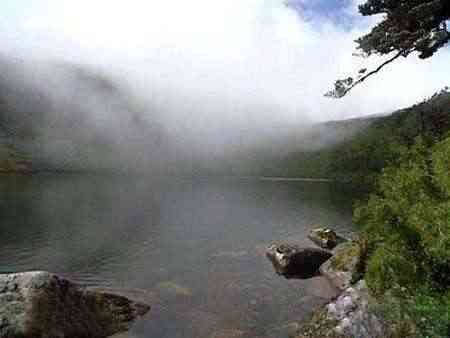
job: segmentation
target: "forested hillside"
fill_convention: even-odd
[[[355,224],[361,229],[359,242],[361,249],[359,272],[366,281],[372,294],[383,305],[379,310],[389,322],[395,337],[448,337],[450,333],[450,199],[450,93],[446,89],[421,103],[387,116],[378,118],[366,129],[350,140],[334,146],[321,154],[328,159],[329,174],[339,178],[345,178],[362,187],[368,192],[356,206],[354,213]]]
[[[443,90],[432,97],[411,107],[397,111],[389,115],[325,123],[316,127],[308,134],[299,139],[298,142],[303,142],[307,145],[302,149],[278,156],[264,156],[263,151],[252,168],[257,174],[275,176],[306,177],[330,178],[353,183],[368,188],[373,187],[375,177],[379,174],[384,167],[397,158],[402,151],[413,144],[417,136],[421,135],[430,142],[442,138],[450,129],[450,92]],[[320,138],[325,139],[327,135],[341,135],[314,149],[312,140]]]
[[[357,186],[369,189],[373,186],[374,178],[389,162],[398,157],[401,146],[410,146],[418,135],[424,135],[428,138],[440,138],[449,128],[450,93],[444,91],[421,103],[387,115],[328,122],[314,125],[285,128],[280,126],[270,131],[271,136],[256,145],[245,141],[245,130],[242,136],[243,143],[238,150],[212,158],[177,158],[176,145],[170,143],[169,137],[158,121],[157,109],[148,115],[141,112],[152,108],[139,106],[129,94],[111,80],[97,72],[74,65],[61,64],[53,71],[54,77],[46,82],[43,88],[38,70],[34,75],[20,63],[0,59],[0,139],[1,143],[0,168],[4,170],[29,169],[31,160],[35,169],[47,168],[73,170],[120,168],[130,168],[148,171],[156,167],[171,174],[199,175],[268,176],[326,178],[353,183]],[[109,115],[108,119],[92,120],[92,108],[100,113],[95,116]],[[143,120],[142,116],[152,116],[153,121]],[[185,165],[177,165],[181,160]]]

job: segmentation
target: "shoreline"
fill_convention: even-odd
[[[293,338],[385,338],[390,336],[390,325],[377,310],[379,306],[376,299],[371,296],[365,280],[361,278],[359,270],[363,252],[357,239],[353,239],[339,245],[333,250],[333,256],[320,267],[320,273],[339,291],[337,296],[331,299],[314,311],[311,317],[303,321]]]

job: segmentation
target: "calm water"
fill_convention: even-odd
[[[349,231],[351,226],[351,210],[348,196],[328,183],[269,181],[229,179],[161,179],[64,175],[39,175],[32,177],[0,177],[0,271],[7,272],[37,269],[60,273],[74,280],[95,287],[116,289],[150,303],[153,309],[124,337],[190,338],[287,337],[287,324],[302,319],[334,292],[325,280],[319,277],[309,280],[286,280],[275,275],[269,262],[264,255],[264,249],[272,241],[287,240],[308,244],[305,237],[309,230],[316,225],[329,225],[343,232]]]

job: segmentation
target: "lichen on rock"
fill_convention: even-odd
[[[328,249],[330,250],[334,249],[337,245],[342,243],[346,241],[345,238],[337,234],[334,230],[327,228],[316,228],[312,229],[308,236],[311,241],[320,247],[324,249]]]

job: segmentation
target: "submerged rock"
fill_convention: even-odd
[[[226,329],[214,333],[211,337],[212,338],[240,338],[245,336],[246,334],[244,331],[236,329],[230,329],[226,330]]]
[[[248,251],[240,250],[242,251],[221,251],[216,253],[211,256],[214,258],[229,258],[234,259],[243,257],[248,256]]]
[[[129,329],[132,321],[148,312],[150,307],[144,304],[132,301],[122,296],[90,290],[48,272],[39,271],[0,275],[0,337],[5,338],[103,338]]]
[[[302,279],[314,277],[318,274],[321,265],[333,255],[330,252],[316,248],[303,248],[296,245],[288,244],[283,244],[279,245],[272,245],[267,248],[266,255],[272,263],[276,272],[288,278],[300,278]]]
[[[188,288],[178,284],[176,282],[172,281],[167,281],[159,283],[156,287],[158,291],[168,295],[181,296],[188,297],[192,296],[192,291]]]
[[[311,231],[308,237],[311,241],[320,247],[324,249],[328,249],[330,250],[334,249],[337,245],[346,241],[344,237],[338,235],[334,230],[327,228],[318,228],[311,230]]]

